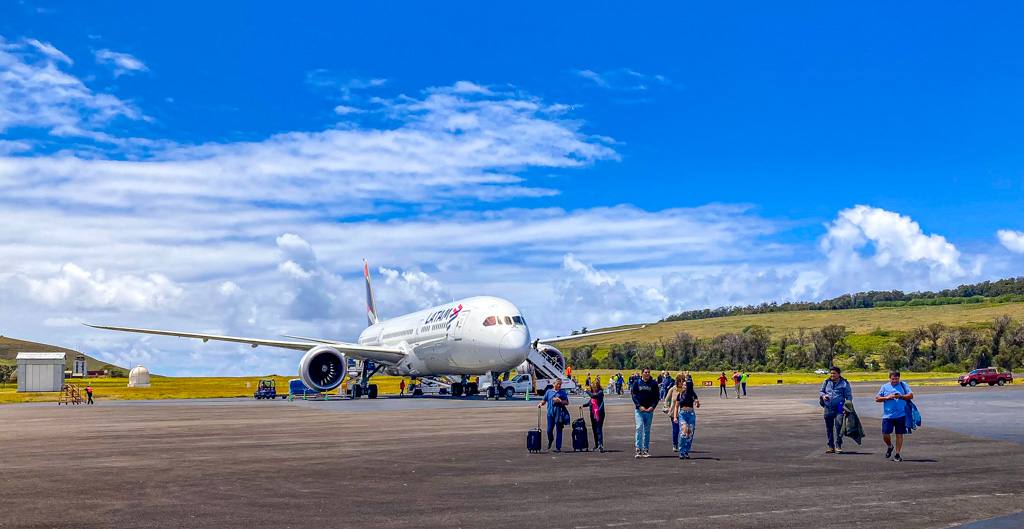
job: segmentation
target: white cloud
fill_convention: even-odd
[[[131,74],[134,72],[144,72],[149,70],[145,64],[134,56],[126,53],[116,52],[106,49],[93,50],[97,64],[114,65],[113,70],[115,77],[125,74]]]
[[[37,49],[37,50],[55,61],[68,63],[66,64],[70,65],[74,62],[66,55],[51,44],[49,43],[43,43],[35,39],[27,39],[24,41]]]
[[[69,58],[51,45],[32,40],[10,43],[0,36],[0,134],[14,127],[28,127],[48,130],[53,136],[82,137],[107,142],[112,138],[99,130],[117,118],[142,119],[142,114],[129,103],[109,94],[95,93],[77,78],[60,70],[59,63],[71,64]]]
[[[182,289],[162,274],[153,273],[144,278],[125,274],[108,275],[101,269],[91,272],[85,270],[72,263],[67,263],[55,274],[42,277],[19,273],[0,276],[0,283],[6,291],[5,295],[17,301],[28,301],[55,308],[68,307],[83,309],[102,309],[148,311],[167,309],[174,306],[182,294]]]
[[[362,113],[366,111],[353,107],[344,105],[339,105],[334,108],[335,113],[341,115],[353,114]]]
[[[960,251],[943,237],[936,234],[926,235],[916,221],[897,213],[862,205],[839,212],[839,217],[825,227],[828,231],[820,244],[828,259],[828,278],[823,290],[841,293],[861,290],[901,288],[906,290],[929,289],[950,285],[956,281],[972,279],[977,269],[968,271],[962,264]]]
[[[590,70],[575,70],[576,75],[594,82],[597,86],[611,90],[630,91],[647,90],[652,85],[671,85],[671,81],[662,75],[648,75],[626,68],[621,68],[600,73]]]
[[[1009,250],[1016,253],[1024,253],[1024,232],[1009,230],[999,230],[997,234],[999,240],[1002,245]]]

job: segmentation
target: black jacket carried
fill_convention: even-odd
[[[854,408],[852,400],[847,400],[844,404],[845,417],[842,424],[841,435],[852,438],[859,446],[865,435],[861,422]]]

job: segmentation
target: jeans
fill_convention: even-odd
[[[547,416],[547,435],[549,448],[554,437],[556,450],[561,450],[563,431],[565,424],[561,423],[556,423],[556,417],[551,415]],[[553,431],[557,425],[557,437],[554,436]]]
[[[827,406],[824,412],[824,417],[827,433],[828,445],[829,449],[842,447],[842,431],[844,418],[845,416],[837,410],[835,406]]]
[[[591,415],[591,420],[590,420],[594,438],[595,446],[598,447],[603,447],[603,425],[604,419],[596,419]]]
[[[678,448],[679,444],[679,438],[680,424],[672,420],[672,439],[673,449]]]
[[[727,397],[728,396],[726,386],[723,384],[721,384],[720,387],[720,398],[723,394]]]
[[[636,448],[639,450],[649,450],[651,428],[653,420],[653,412],[642,412],[636,409],[635,413],[636,435]]]
[[[695,431],[695,419],[696,415],[694,410],[680,410],[677,417],[680,434],[678,441],[679,452],[685,454],[690,452]],[[681,427],[684,423],[688,430],[687,435],[683,436]]]
[[[746,384],[745,382],[741,384],[742,386],[742,393],[745,397],[746,395]]]

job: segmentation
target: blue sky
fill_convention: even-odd
[[[465,295],[497,294],[520,304],[538,334],[657,319],[670,312],[713,305],[827,297],[872,288],[926,289],[1018,275],[1024,250],[1021,82],[1024,70],[1017,4],[974,6],[926,3],[659,5],[626,8],[618,3],[509,4],[311,3],[285,10],[278,4],[156,3],[26,1],[0,6],[0,148],[0,214],[0,283],[8,302],[0,333],[84,349],[117,361],[145,361],[161,373],[247,374],[294,369],[294,352],[262,356],[230,346],[104,335],[78,328],[81,321],[273,336],[283,331],[353,340],[360,327],[359,259],[377,266],[379,306],[398,312]]]

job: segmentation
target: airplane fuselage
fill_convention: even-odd
[[[405,376],[456,375],[483,375],[489,372],[501,373],[512,369],[526,360],[530,345],[530,332],[520,310],[509,301],[497,297],[479,296],[460,300],[371,325],[360,334],[358,344],[400,348],[408,354],[399,364],[385,369],[390,374]]]

